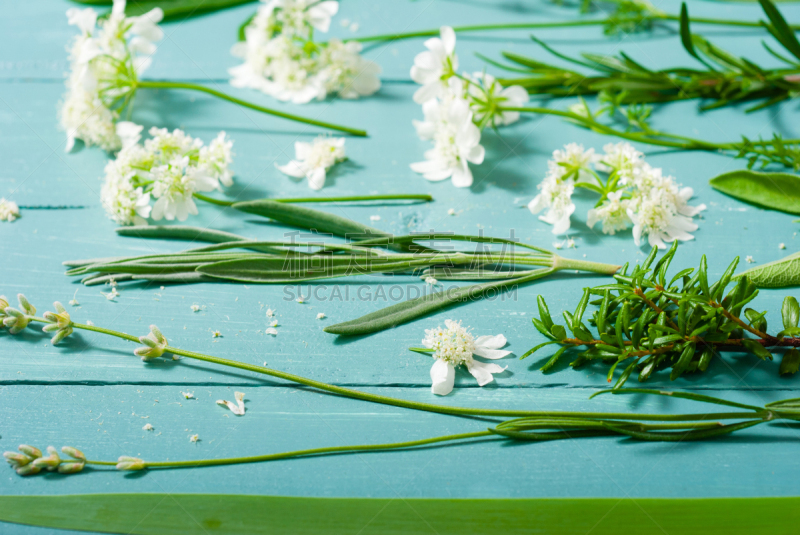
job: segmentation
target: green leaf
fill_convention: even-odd
[[[559,342],[556,341],[549,341],[538,345],[534,347],[528,351],[520,357],[520,360],[524,359],[533,354],[540,349],[549,345],[555,344]]]
[[[742,342],[742,346],[746,348],[750,352],[759,358],[763,360],[772,360],[773,358],[772,354],[763,346],[754,340],[744,339]]]
[[[754,328],[762,332],[767,332],[767,320],[765,319],[766,311],[759,313],[753,309],[747,308],[744,313],[746,317]]]
[[[390,235],[382,231],[340,216],[288,203],[283,203],[270,200],[260,200],[235,203],[232,208],[247,213],[269,218],[291,226],[314,230],[321,233],[327,233],[356,240],[364,240],[381,237],[389,237]],[[406,250],[417,245],[397,245],[394,249]]]
[[[788,256],[782,259],[758,266],[745,271],[737,275],[736,278],[747,276],[758,288],[780,288],[800,285],[800,252]]]
[[[540,369],[541,372],[546,372],[553,368],[558,360],[570,346],[562,346]]]
[[[543,322],[536,318],[532,318],[532,322],[537,330],[542,334],[548,338],[553,339],[555,338],[546,327]]]
[[[237,32],[237,36],[239,41],[246,41],[246,29],[250,24],[256,16],[257,12],[252,13],[239,27]]]
[[[542,295],[537,295],[537,302],[540,318],[541,321],[547,330],[548,330],[552,327],[553,323],[550,313],[545,300]]]
[[[688,535],[716,535],[741,532],[777,534],[791,532],[800,504],[800,497],[720,498],[518,498],[506,499],[376,498],[296,497],[218,494],[134,493],[123,494],[101,493],[57,496],[25,495],[0,497],[0,520],[55,529],[139,535],[212,535],[235,534],[262,535],[336,535],[362,532],[398,535],[426,533],[477,535],[530,533],[532,525],[539,533],[595,533],[598,519],[603,519],[602,533],[639,534],[649,531],[642,526],[658,526],[660,533]],[[10,532],[28,531],[8,526]],[[576,431],[567,431],[568,436],[580,436]]]
[[[552,269],[539,269],[533,274],[519,279],[491,282],[466,286],[450,291],[433,293],[390,306],[355,319],[325,327],[324,331],[329,333],[348,336],[369,334],[388,329],[426,315],[443,308],[457,304],[476,300],[491,292],[492,296],[513,285],[532,281],[552,273]]]
[[[563,340],[567,338],[567,333],[565,327],[555,324],[551,327],[550,331],[554,337],[558,340]]]
[[[796,299],[791,296],[786,296],[783,302],[782,309],[782,316],[783,324],[785,329],[791,329],[797,327],[800,319],[800,307]]]
[[[783,355],[780,366],[779,371],[781,375],[794,374],[800,369],[800,353],[796,348],[791,348]]]
[[[130,17],[141,15],[156,7],[160,7],[164,13],[164,21],[181,20],[257,1],[255,0],[128,0],[125,11],[126,15]],[[112,0],[72,0],[75,2],[88,5],[112,5]]]
[[[116,228],[115,230],[119,236],[158,239],[169,239],[206,242],[215,243],[221,243],[241,241],[247,241],[247,238],[226,232],[212,229],[178,225],[161,226],[155,225],[145,225],[141,226],[129,226]]]
[[[738,170],[721,174],[710,180],[710,185],[725,194],[762,207],[786,212],[794,214],[800,214],[800,177],[793,174],[775,172],[769,173],[746,170]]]
[[[768,28],[773,35],[784,47],[788,51],[797,58],[800,59],[800,45],[793,31],[780,12],[770,0],[758,0],[762,8],[770,20],[771,24]]]

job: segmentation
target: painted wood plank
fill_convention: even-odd
[[[488,440],[471,446],[431,447],[415,451],[332,456],[246,465],[126,474],[111,470],[86,471],[74,476],[49,475],[23,478],[2,466],[0,494],[31,495],[121,492],[204,492],[327,497],[440,498],[607,497],[677,497],[796,496],[800,465],[795,451],[797,428],[780,423],[755,427],[716,442],[670,443],[640,443],[628,439],[602,438],[518,444]],[[25,442],[40,447],[70,445],[83,451],[89,459],[113,459],[124,454],[151,460],[186,460],[272,453],[315,447],[407,440],[486,429],[492,421],[452,417],[371,404],[292,388],[244,387],[247,414],[240,418],[213,403],[218,399],[232,399],[235,387],[209,386],[190,388],[196,399],[184,400],[179,386],[52,386],[3,386],[0,392],[0,414],[4,423],[0,446],[5,451]],[[522,391],[463,389],[441,402],[452,405],[547,410],[714,412],[722,408],[670,398],[602,397],[589,401],[586,389],[554,388]],[[758,405],[793,395],[785,392],[720,391],[719,397]],[[428,393],[420,388],[369,388],[369,392],[428,402]],[[141,429],[147,422],[154,426],[153,432]],[[188,441],[192,434],[199,434],[198,443]]]

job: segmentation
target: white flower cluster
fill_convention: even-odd
[[[473,355],[491,359],[499,359],[512,352],[500,350],[507,342],[503,335],[491,336],[482,336],[476,339],[472,335],[467,328],[462,327],[460,322],[445,320],[446,329],[438,328],[425,330],[425,337],[422,342],[425,347],[433,350],[433,357],[435,361],[430,371],[432,382],[432,393],[439,395],[447,395],[453,390],[455,375],[455,368],[463,364],[477,380],[480,386],[490,383],[493,379],[493,374],[502,372],[507,368],[491,363],[485,363],[474,359]]]
[[[591,228],[601,222],[603,232],[612,235],[633,225],[633,235],[636,245],[640,245],[644,236],[652,247],[666,248],[665,242],[693,240],[691,233],[699,228],[691,219],[707,207],[703,204],[691,207],[688,202],[693,195],[693,189],[676,185],[673,177],[663,175],[662,169],[652,167],[644,161],[643,155],[627,142],[605,145],[603,155],[595,154],[594,149],[586,149],[581,145],[574,143],[566,145],[563,150],[556,150],[548,164],[548,173],[538,187],[540,192],[527,206],[535,214],[545,210],[539,219],[553,225],[553,234],[564,234],[570,227],[570,218],[575,209],[571,197],[576,187],[582,187],[602,194],[601,201],[588,212],[587,225]],[[604,183],[598,171],[609,175]]]
[[[520,107],[529,100],[527,92],[520,86],[503,87],[493,76],[485,73],[457,74],[458,58],[455,52],[456,37],[452,27],[444,26],[440,29],[440,37],[428,39],[424,44],[428,50],[417,55],[411,70],[411,78],[422,86],[414,94],[414,101],[422,105],[425,121],[412,121],[420,139],[434,141],[434,147],[426,152],[424,161],[411,164],[411,169],[433,182],[451,178],[455,187],[470,187],[474,180],[468,164],[480,165],[485,157],[484,147],[480,145],[481,131],[485,126],[496,127],[511,124],[519,119],[519,112],[504,111],[502,107]]]
[[[280,100],[296,103],[307,103],[314,99],[322,100],[331,93],[346,99],[355,99],[375,93],[380,87],[380,66],[361,57],[362,44],[354,41],[344,42],[334,38],[326,43],[316,43],[313,39],[313,31],[327,32],[332,18],[338,11],[338,2],[331,0],[261,0],[265,4],[260,6],[255,16],[245,29],[245,40],[234,45],[231,52],[235,56],[243,59],[244,63],[230,69],[232,86],[257,89]]]
[[[14,202],[4,198],[0,198],[0,221],[13,222],[19,217],[20,213],[18,205]]]
[[[178,129],[170,132],[166,129],[150,128],[150,138],[140,145],[139,140],[141,128],[131,123],[119,123],[126,126],[126,138],[124,147],[115,158],[106,165],[104,183],[101,190],[101,202],[109,217],[121,225],[146,224],[148,216],[157,221],[162,219],[185,221],[190,213],[195,216],[198,212],[193,197],[194,192],[208,192],[233,183],[233,174],[230,168],[232,160],[232,143],[223,131],[208,145]],[[152,207],[151,199],[156,199]]]
[[[118,109],[123,108],[133,94],[139,75],[151,64],[151,57],[156,49],[155,43],[163,37],[163,31],[157,26],[163,17],[163,11],[158,7],[138,17],[125,17],[125,0],[114,0],[112,11],[108,17],[99,21],[97,14],[92,8],[67,10],[68,24],[77,26],[81,33],[72,42],[69,47],[70,72],[66,82],[67,91],[62,102],[59,115],[61,126],[67,133],[66,152],[73,148],[76,139],[82,139],[87,146],[97,145],[106,150],[113,151],[122,147],[123,143],[115,124],[118,119]]]
[[[311,143],[305,142],[295,142],[296,159],[292,160],[287,164],[282,166],[276,164],[277,169],[289,176],[296,178],[307,178],[309,187],[315,190],[321,189],[325,184],[327,172],[333,165],[346,160],[344,145],[346,139],[320,136]]]

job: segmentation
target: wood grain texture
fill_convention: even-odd
[[[66,67],[64,46],[75,31],[66,25],[64,0],[1,3],[0,31],[0,193],[24,207],[21,220],[0,224],[0,294],[25,293],[42,312],[56,299],[66,303],[78,289],[74,317],[141,335],[155,322],[174,345],[401,398],[466,406],[580,409],[633,406],[659,412],[693,409],[679,400],[586,399],[606,385],[604,369],[537,371],[548,353],[523,361],[507,358],[508,370],[483,390],[467,374],[459,373],[454,395],[436,400],[429,389],[430,358],[407,351],[432,327],[449,318],[460,319],[478,334],[505,334],[516,356],[543,340],[530,323],[537,293],[545,294],[553,315],[578,302],[582,287],[600,282],[600,277],[563,275],[520,289],[513,300],[472,303],[375,335],[344,341],[322,332],[323,326],[363,315],[391,303],[379,293],[421,283],[409,277],[361,278],[347,282],[352,300],[333,298],[333,284],[301,287],[307,304],[299,305],[282,287],[233,284],[123,285],[115,302],[63,275],[62,260],[180,250],[193,244],[117,237],[97,198],[107,154],[93,148],[66,155],[55,115]],[[21,442],[82,447],[89,455],[196,458],[428,436],[481,428],[485,423],[358,403],[183,360],[145,365],[132,355],[133,344],[90,334],[78,335],[57,349],[33,330],[15,338],[0,333],[0,447],[8,451]],[[22,479],[8,471],[0,480],[0,495],[27,495],[123,492],[208,492],[327,497],[438,497],[442,498],[798,496],[797,428],[774,424],[713,444],[643,444],[613,438],[508,447],[491,442],[475,446],[298,460],[270,464],[127,476],[114,472]],[[260,103],[368,129],[370,139],[347,138],[348,163],[335,170],[323,194],[431,193],[437,202],[411,205],[315,206],[398,235],[433,229],[510,236],[548,248],[555,241],[549,227],[523,208],[536,192],[551,151],[573,140],[598,149],[612,140],[550,118],[529,117],[500,133],[486,132],[487,163],[475,169],[475,185],[470,191],[424,180],[408,168],[428,146],[415,137],[410,119],[422,117],[407,71],[423,40],[367,47],[366,55],[383,66],[384,87],[375,97],[355,102],[332,100],[300,107],[280,104],[261,94],[227,88],[226,70],[238,61],[228,54],[238,25],[253,8],[247,6],[167,26],[149,77],[202,81]],[[319,131],[180,92],[141,93],[133,118],[148,126],[180,127],[207,141],[223,129],[235,140],[237,184],[229,193],[236,200],[310,195],[306,184],[290,180],[273,168],[293,158],[293,142],[312,139]],[[717,154],[662,152],[642,147],[651,162],[695,190],[696,202],[708,204],[695,240],[680,246],[674,265],[695,266],[706,253],[712,278],[717,277],[736,254],[764,264],[800,249],[791,216],[746,205],[710,189],[708,178],[745,165]],[[346,1],[330,35],[353,35],[337,21],[347,18],[360,24],[359,35],[459,24],[573,17],[576,11],[543,2],[370,2]],[[672,104],[654,112],[655,127],[712,140],[736,139],[739,135],[800,137],[794,102],[745,116],[739,108],[698,114],[696,102]],[[657,373],[650,385],[707,391],[751,404],[798,396],[799,379],[777,377],[778,363],[733,354],[712,363],[708,372],[671,381]],[[598,29],[536,33],[566,52],[626,53],[652,66],[693,65],[669,31],[609,40]],[[575,249],[562,254],[605,262],[640,261],[646,252],[634,245],[629,231],[608,237],[586,227],[584,217],[595,198],[576,194]],[[201,205],[201,215],[186,222],[252,237],[281,240],[289,229],[228,209]],[[525,31],[459,38],[460,67],[470,72],[484,67],[473,51],[495,56],[501,50],[540,55]],[[714,29],[701,32],[729,50],[758,62],[771,60],[760,47],[763,31]],[[693,15],[756,19],[762,16],[756,6],[694,1]],[[763,291],[753,304],[778,328],[784,290]],[[231,397],[234,389],[247,392],[248,414],[238,419],[212,402]],[[40,535],[53,530],[2,524],[0,531],[14,535]],[[264,335],[267,307],[277,310],[278,336]],[[800,20],[800,5],[782,4],[788,20]],[[660,9],[678,12],[679,1],[659,2]],[[199,401],[184,401],[179,391],[194,391]],[[200,433],[201,443],[189,444],[189,433]],[[152,434],[140,429],[149,421],[157,428]]]

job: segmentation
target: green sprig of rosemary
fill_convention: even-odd
[[[613,388],[620,389],[634,372],[638,372],[639,382],[645,381],[657,370],[669,368],[671,381],[685,373],[705,371],[712,359],[722,351],[747,351],[762,360],[773,360],[773,355],[768,348],[790,348],[784,354],[780,369],[781,374],[795,373],[800,365],[800,329],[798,325],[800,307],[795,297],[786,297],[782,309],[783,329],[775,335],[768,334],[765,313],[746,307],[760,292],[747,276],[734,276],[739,257],[731,263],[717,282],[709,285],[706,258],[702,257],[698,269],[687,268],[668,278],[667,271],[677,248],[677,240],[670,250],[657,261],[655,247],[642,265],[636,265],[629,274],[627,264],[615,277],[616,283],[586,289],[574,312],[563,311],[565,326],[554,322],[543,297],[538,296],[539,318],[533,318],[533,324],[548,340],[525,353],[521,358],[525,358],[550,345],[561,346],[542,367],[542,371],[551,370],[565,353],[584,348],[570,364],[573,368],[596,360],[609,365],[608,382],[612,381],[617,368],[621,363],[624,367]],[[597,330],[595,336],[583,320],[590,304],[597,307],[588,321]],[[726,294],[726,287],[735,280],[735,286]]]
[[[504,85],[519,85],[526,88],[531,94],[561,97],[604,94],[625,104],[656,103],[691,99],[701,99],[713,101],[701,108],[705,110],[718,108],[735,103],[760,99],[764,100],[746,111],[751,112],[796,97],[800,92],[800,45],[792,30],[779,11],[769,1],[762,1],[762,6],[771,23],[762,23],[784,48],[784,54],[778,53],[762,41],[764,48],[786,66],[778,68],[762,67],[743,57],[736,57],[702,37],[691,33],[686,3],[682,9],[680,19],[681,42],[687,53],[701,63],[705,69],[678,67],[656,70],[645,67],[623,52],[616,57],[585,53],[580,58],[570,57],[555,50],[536,38],[531,38],[548,52],[559,58],[589,70],[589,75],[576,70],[553,65],[506,51],[502,55],[517,66],[512,67],[484,58],[487,62],[504,69],[526,75],[498,80]]]

